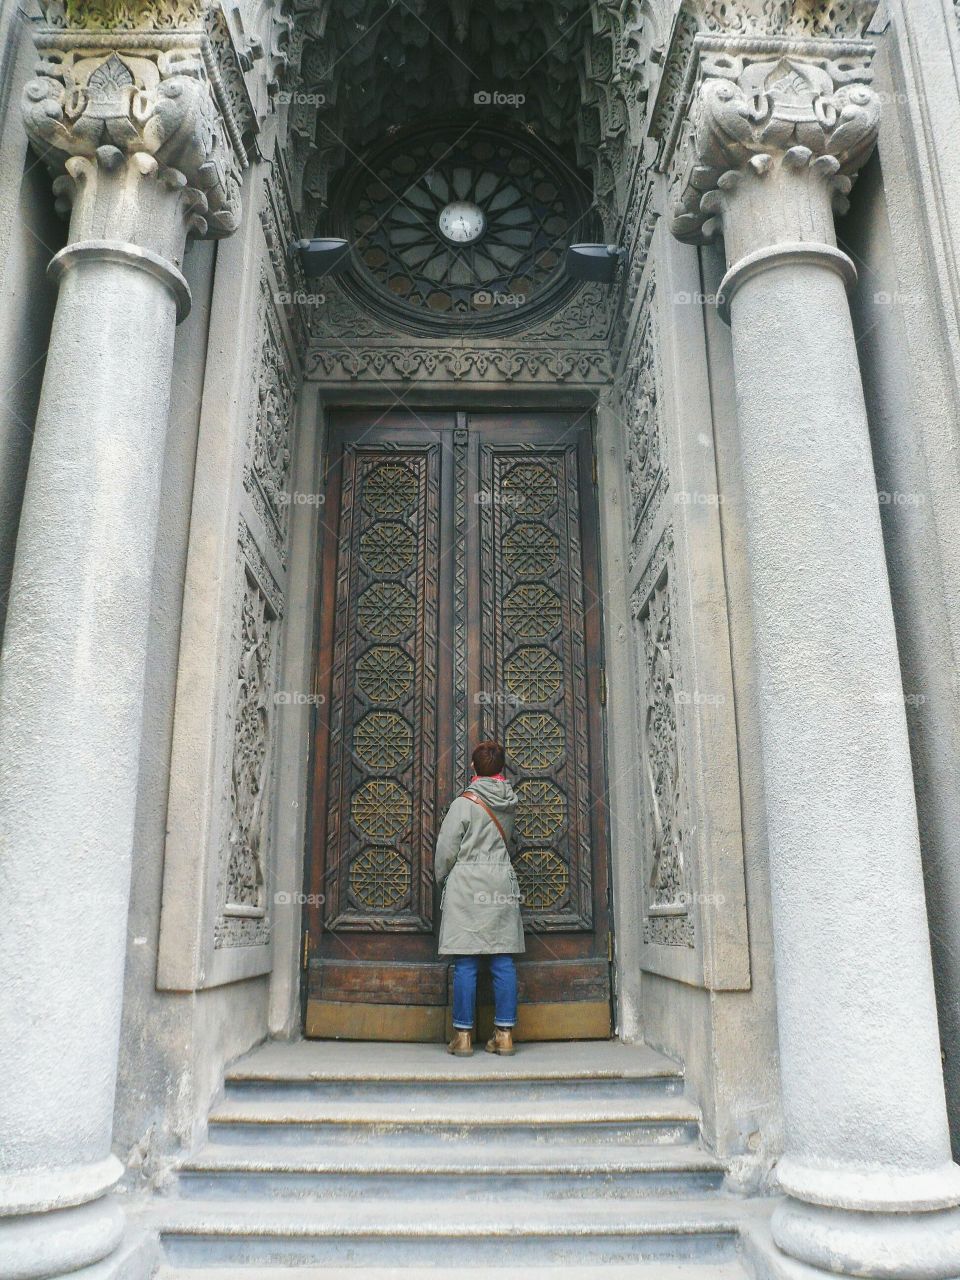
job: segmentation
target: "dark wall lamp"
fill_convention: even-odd
[[[311,279],[336,274],[346,266],[349,258],[350,245],[347,240],[332,238],[316,238],[294,240],[289,247],[289,254],[299,258],[305,277]]]
[[[608,284],[614,281],[620,263],[625,256],[625,249],[612,245],[582,243],[570,245],[567,249],[565,259],[565,270],[568,275],[577,280],[598,282]]]

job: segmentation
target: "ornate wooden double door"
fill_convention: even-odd
[[[446,1032],[451,965],[436,953],[440,900],[433,878],[433,849],[442,814],[471,777],[470,748],[493,735],[506,745],[508,775],[519,797],[512,854],[521,892],[527,947],[520,969],[519,1038],[592,1038],[610,1035],[609,912],[601,701],[603,687],[595,490],[589,417],[571,414],[513,415],[344,411],[332,421],[323,519],[314,780],[308,889],[307,1035],[364,1039],[440,1040]],[[480,1029],[489,1018],[490,989],[480,983]]]

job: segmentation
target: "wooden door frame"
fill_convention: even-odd
[[[579,475],[593,477],[591,499],[580,511],[584,576],[596,589],[598,605],[584,616],[588,729],[590,750],[589,785],[592,802],[592,821],[595,926],[581,938],[586,963],[600,959],[588,954],[606,933],[609,946],[603,962],[608,966],[609,993],[604,1000],[604,1014],[595,1009],[594,1026],[607,1028],[584,1038],[612,1035],[615,988],[613,972],[613,914],[606,728],[600,515],[595,456],[597,425],[595,405],[527,405],[520,410],[485,399],[475,407],[450,408],[441,404],[386,409],[373,404],[352,402],[324,405],[323,473],[328,506],[335,505],[339,519],[342,476],[337,455],[335,480],[331,475],[331,447],[338,431],[348,432],[351,426],[370,426],[375,437],[433,427],[446,430],[471,424],[496,433],[505,418],[514,430],[531,426],[541,438],[551,429],[544,419],[568,420],[578,433]],[[325,771],[329,752],[328,732],[315,702],[311,712],[304,876],[306,898],[302,924],[301,1027],[305,1026],[310,980],[309,941],[322,930],[322,907],[315,896],[322,891],[322,849],[327,799]],[[336,600],[336,559],[322,554],[325,536],[321,528],[316,549],[320,580],[314,604],[312,692],[329,696],[329,678],[320,672],[321,637],[334,635],[337,623],[336,608],[325,609],[325,603]],[[445,672],[438,671],[438,715],[452,720],[453,669],[449,654],[444,657]],[[467,485],[475,486],[480,431],[471,432]],[[453,759],[444,761],[436,782],[438,795],[449,794]],[[454,536],[452,508],[448,505],[442,516],[441,545],[449,545]],[[542,1007],[559,1034],[542,1038],[563,1038],[562,1012],[556,1004]],[[440,626],[452,627],[454,601],[449,591],[441,602]],[[450,483],[454,462],[452,449],[443,452],[441,485]],[[478,552],[476,522],[468,521],[467,557]],[[529,931],[526,967],[549,964],[542,955],[530,956],[530,942],[542,935]],[[477,715],[468,696],[468,741],[476,735]],[[397,1039],[407,1039],[402,1019],[397,1022]],[[471,616],[478,605],[475,599],[470,604]]]

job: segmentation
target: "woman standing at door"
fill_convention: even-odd
[[[517,976],[513,955],[525,951],[518,884],[506,844],[512,835],[517,796],[503,775],[506,754],[495,740],[479,743],[471,756],[475,775],[466,791],[452,802],[439,831],[434,866],[437,882],[443,886],[439,954],[454,956],[453,1038],[447,1051],[458,1056],[471,1055],[478,972],[481,956],[489,956],[494,990],[494,1035],[485,1047],[489,1053],[514,1054],[512,1031],[517,1017]]]

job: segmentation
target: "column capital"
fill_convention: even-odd
[[[102,194],[116,187],[115,182],[88,183],[90,171],[151,179],[154,186],[179,193],[178,204],[189,232],[198,236],[226,236],[239,226],[241,178],[247,159],[203,21],[206,0],[154,0],[150,3],[110,0],[82,6],[68,2],[45,5],[47,23],[33,34],[39,57],[35,78],[26,84],[21,107],[28,137],[56,177],[55,190],[62,213],[72,207],[77,220],[81,189]],[[88,210],[71,234],[140,241],[135,228],[117,224],[125,219],[137,223],[138,212],[122,200],[110,200],[111,226],[94,226],[107,215]]]
[[[830,211],[843,212],[853,180],[875,145],[880,117],[880,99],[871,86],[873,47],[868,41],[765,37],[700,36],[696,36],[685,100],[687,112],[670,165],[673,233],[682,240],[699,242],[730,231],[724,218],[732,194],[746,184],[776,187],[781,207],[791,190],[802,197],[807,217],[783,208],[782,227],[770,226],[741,251],[793,240],[833,240],[832,226],[809,225],[811,185],[819,185],[828,199],[818,201],[812,224],[831,223]]]

